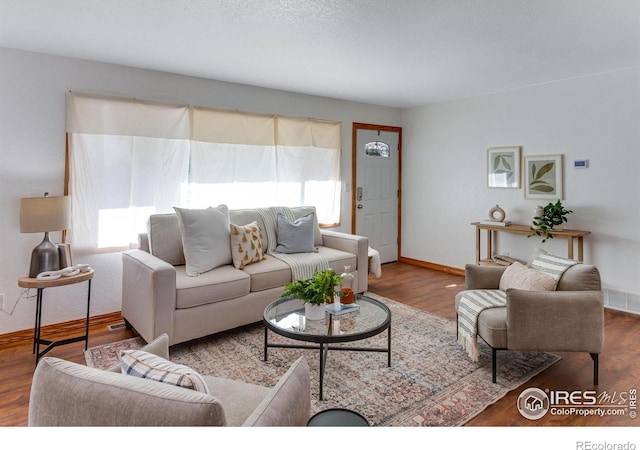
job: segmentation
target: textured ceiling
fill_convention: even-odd
[[[640,66],[640,0],[192,0],[0,0],[0,46],[138,67],[271,88],[394,107],[410,107],[576,77]]]

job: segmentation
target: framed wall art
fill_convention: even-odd
[[[525,198],[532,199],[539,199],[552,200],[563,199],[563,155],[530,155],[524,157],[524,169],[525,179],[524,184]]]
[[[521,177],[520,173],[521,167],[521,147],[494,147],[487,149],[487,184],[489,188],[520,188],[520,183]]]

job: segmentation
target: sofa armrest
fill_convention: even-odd
[[[509,350],[526,351],[582,351],[592,353],[601,353],[604,341],[604,304],[602,291],[527,291],[507,288],[507,342]]]
[[[480,289],[499,289],[500,280],[506,268],[505,266],[484,266],[472,264],[467,264],[465,267],[465,290]]]
[[[356,284],[358,292],[365,292],[368,288],[368,274],[369,270],[368,253],[369,246],[367,237],[330,230],[321,230],[323,241],[323,246],[355,254],[357,259],[357,266],[353,269],[357,269],[357,277]]]
[[[289,369],[267,396],[256,408],[242,426],[305,426],[310,417],[311,401],[310,376],[308,363],[301,356]]]
[[[139,250],[131,250],[123,253],[122,301],[122,314],[126,321],[133,326],[146,342],[150,342],[163,333],[167,333],[170,338],[170,345],[172,344],[174,313],[176,306],[176,270],[172,265],[146,252]]]

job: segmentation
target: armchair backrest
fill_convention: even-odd
[[[594,265],[580,264],[576,264],[566,270],[558,282],[556,289],[558,291],[576,291],[601,290],[601,280],[599,271]]]
[[[226,417],[223,407],[219,401],[211,395],[167,384],[89,367],[52,357],[45,357],[40,360],[34,373],[30,397],[28,425],[33,426],[220,426],[226,425]]]

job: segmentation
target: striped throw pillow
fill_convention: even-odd
[[[186,366],[173,363],[165,359],[150,353],[140,350],[123,350],[121,353],[121,373],[128,375],[144,378],[177,386],[182,387],[209,394],[209,390],[202,376],[192,369]]]
[[[575,265],[581,263],[578,261],[554,255],[540,249],[529,265],[529,267],[552,277],[555,280],[554,291],[558,282],[566,270]]]

